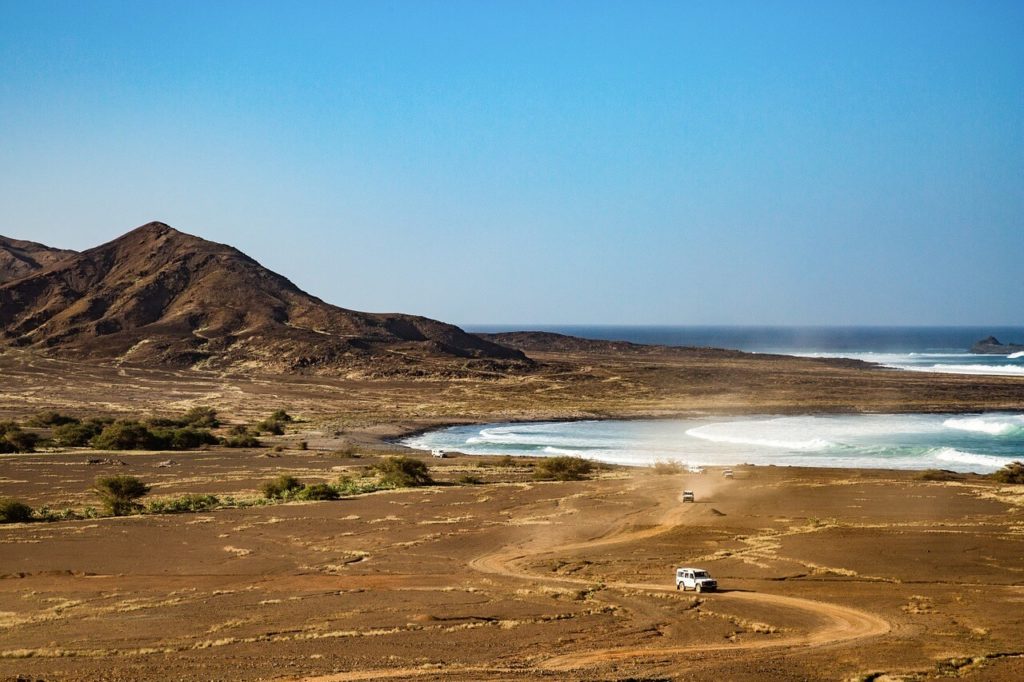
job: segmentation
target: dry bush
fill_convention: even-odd
[[[541,460],[538,464],[534,473],[534,478],[541,480],[557,480],[564,481],[583,480],[595,469],[592,462],[581,457],[569,456],[558,456]]]

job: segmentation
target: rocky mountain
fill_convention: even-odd
[[[530,366],[530,360],[521,352],[470,334],[452,325],[413,315],[364,313],[333,306],[299,289],[285,277],[270,271],[236,249],[178,231],[156,221],[140,227],[111,242],[71,256],[21,278],[0,285],[0,344],[34,349],[55,355],[185,367],[365,375],[386,374],[444,374]]]
[[[1019,352],[1024,352],[1024,344],[1017,344],[1013,343],[1007,344],[1001,343],[995,336],[989,336],[974,343],[970,349],[970,353],[979,354],[1007,355]]]
[[[68,250],[56,249],[34,242],[7,238],[0,235],[0,285],[36,272],[76,254],[76,252]]]

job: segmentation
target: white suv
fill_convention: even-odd
[[[676,571],[676,588],[684,590],[692,589],[698,592],[711,591],[717,590],[717,583],[706,570],[694,568],[678,568]]]

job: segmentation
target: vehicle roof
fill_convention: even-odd
[[[690,571],[702,571],[707,572],[707,569],[702,568],[690,567],[680,567],[676,569],[678,570],[677,571],[685,570]]]

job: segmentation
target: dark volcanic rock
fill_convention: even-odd
[[[990,336],[974,343],[970,350],[971,353],[982,354],[1007,355],[1018,352],[1024,352],[1024,345],[1020,344],[1002,344],[995,336]]]
[[[34,273],[74,255],[76,251],[57,249],[29,241],[12,239],[0,236],[0,284],[15,280]]]
[[[154,221],[111,242],[70,257],[35,273],[0,286],[0,344],[33,348],[53,354],[175,366],[362,374],[450,374],[496,367],[525,367],[532,364],[521,351],[490,342],[452,325],[413,315],[364,313],[336,307],[306,293],[285,278],[260,266],[257,262],[230,246],[210,242]]]

